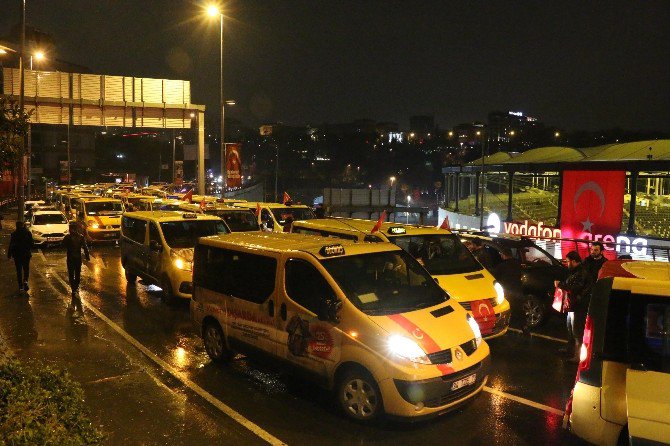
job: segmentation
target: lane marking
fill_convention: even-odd
[[[82,298],[82,304],[108,325],[129,343],[155,363],[176,378],[184,385],[232,419],[250,431],[257,436],[273,446],[285,446],[286,444],[224,403],[222,402],[185,376],[185,374],[179,371],[157,356],[92,305]],[[67,288],[67,283],[62,279],[58,273],[54,272],[53,277]]]
[[[486,386],[484,386],[483,390],[491,394],[505,398],[528,406],[533,408],[551,413],[560,416],[564,416],[564,411],[539,403],[533,401],[522,397],[517,396]]]
[[[553,341],[567,344],[568,340],[547,335],[531,332],[530,335],[532,337],[536,337]],[[521,330],[509,327],[508,330],[519,334],[523,334],[523,331]]]
[[[47,260],[41,248],[37,250],[39,251],[38,252],[43,262],[47,263]]]

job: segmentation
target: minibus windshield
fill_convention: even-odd
[[[290,216],[292,216],[293,221],[303,220],[307,220],[315,218],[314,214],[311,209],[307,208],[300,208],[286,207],[284,208],[272,208],[271,210],[273,214],[275,219],[283,226],[286,220]]]
[[[163,222],[160,224],[166,242],[168,246],[175,249],[190,248],[194,247],[199,237],[210,236],[229,232],[223,222],[219,220],[192,220],[190,221],[177,221]]]
[[[90,202],[85,204],[86,214],[89,215],[115,215],[119,214],[123,212],[123,208],[121,202],[106,201],[102,202]]]
[[[326,259],[321,261],[323,265],[340,287],[350,301],[363,312],[370,315],[388,315],[413,311],[434,306],[446,301],[450,298],[443,289],[439,287],[431,276],[410,255],[403,251],[391,251]]]
[[[433,275],[443,275],[469,273],[481,270],[482,267],[455,234],[444,234],[436,235],[428,234],[421,235],[389,236],[389,240],[403,249],[415,258]]]
[[[258,223],[257,218],[254,213],[246,210],[212,210],[205,213],[218,216],[224,220],[232,232],[259,231],[260,227]]]

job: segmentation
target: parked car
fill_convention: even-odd
[[[69,233],[68,221],[62,212],[55,210],[43,210],[35,208],[29,222],[29,229],[32,235],[35,245],[40,246],[62,243],[65,236]]]
[[[484,247],[492,259],[492,269],[502,261],[501,251],[506,248],[510,250],[512,254],[521,264],[522,269],[521,276],[522,291],[520,295],[514,296],[507,294],[506,296],[512,307],[512,311],[522,316],[526,327],[530,328],[537,327],[545,321],[550,313],[554,290],[554,280],[562,280],[567,277],[567,269],[564,265],[545,250],[540,247],[532,240],[526,237],[502,234],[491,235],[487,233],[464,232],[460,234],[463,240],[478,238],[482,240]]]

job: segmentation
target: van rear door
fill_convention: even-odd
[[[650,440],[666,444],[670,443],[670,298],[645,295],[633,295],[631,300],[629,338],[629,346],[632,364],[626,375],[626,392],[629,435],[633,441],[641,439]]]

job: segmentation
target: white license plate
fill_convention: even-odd
[[[108,238],[112,238],[116,236],[116,233],[106,233],[105,232],[104,237]]]
[[[62,240],[59,238],[53,237],[49,237],[48,239],[47,237],[47,242],[58,242]]]
[[[475,383],[476,379],[476,374],[472,374],[474,375],[471,375],[456,381],[452,383],[451,390],[454,391],[466,386],[470,385]]]

